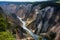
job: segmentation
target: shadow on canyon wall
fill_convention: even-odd
[[[60,28],[60,24],[59,26],[60,22],[60,4],[56,3],[51,3],[53,2],[49,3],[50,2],[46,3],[34,3],[30,4],[32,3],[24,4],[17,5],[15,4],[11,4],[5,5],[7,4],[0,5],[0,13],[3,14],[4,17],[10,25],[10,29],[11,27],[10,31],[14,34],[16,34],[20,37],[18,38],[22,38],[26,37],[27,33],[26,32],[22,27],[22,24],[17,17],[18,16],[22,18],[22,20],[26,21],[27,25],[26,25],[28,29],[33,30],[31,31],[35,30],[34,31],[33,33],[39,35],[43,36],[43,37],[48,39],[49,40],[60,40],[59,37],[60,37],[59,33],[60,35],[60,30],[59,32]],[[16,29],[16,30],[15,31],[15,29]],[[45,33],[45,34],[44,35],[44,33]],[[47,34],[49,35],[46,35]],[[59,35],[59,36],[58,37],[58,35]]]

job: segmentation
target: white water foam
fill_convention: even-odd
[[[21,20],[23,19],[18,16],[16,17],[23,23],[22,28],[26,30],[35,40],[39,40],[38,39],[39,36],[35,34],[30,30],[26,27],[26,25],[25,21]]]

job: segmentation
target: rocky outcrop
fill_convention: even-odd
[[[16,28],[17,25],[19,25],[19,27],[17,27],[18,29],[15,31],[18,32],[18,34],[21,36],[22,35],[23,36],[23,33],[26,33],[26,31],[24,29],[22,29],[22,23],[19,21],[19,19],[17,18],[17,16],[20,16],[22,18],[22,20],[25,20],[26,21],[27,25],[26,25],[29,29],[31,29],[35,31],[35,34],[38,34],[39,35],[40,33],[47,33],[53,26],[56,25],[56,22],[58,22],[58,20],[59,18],[56,16],[59,15],[59,12],[58,11],[60,10],[60,7],[59,4],[53,4],[51,3],[51,4],[48,4],[47,3],[44,5],[44,3],[40,4],[39,3],[34,3],[32,4],[32,3],[27,3],[27,4],[19,4],[18,6],[17,4],[4,4],[4,5],[0,5],[2,7],[2,9],[0,8],[0,10],[2,12],[1,10],[3,9],[4,12],[3,14],[6,15],[4,17],[7,18],[8,23],[10,23],[13,28]],[[20,29],[19,29],[20,28]],[[23,31],[22,31],[23,30]]]

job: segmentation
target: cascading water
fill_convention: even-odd
[[[18,16],[16,17],[23,23],[22,28],[29,32],[29,33],[35,40],[39,40],[38,39],[39,36],[35,34],[27,28],[26,29],[26,25],[25,21],[21,20],[23,19]]]

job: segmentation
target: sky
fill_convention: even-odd
[[[18,2],[31,2],[42,1],[48,1],[46,0],[0,0],[1,1],[7,1]]]

